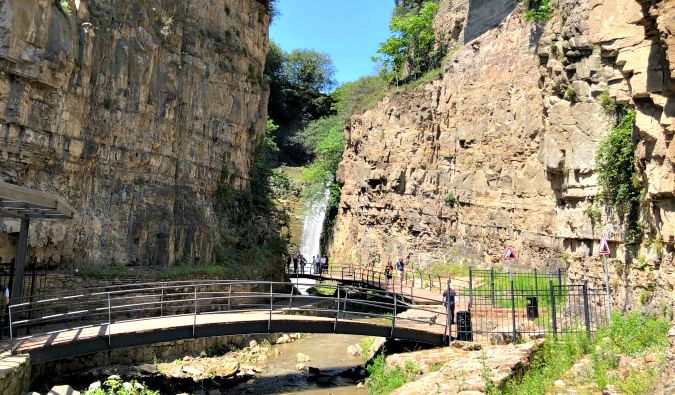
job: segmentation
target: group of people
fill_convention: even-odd
[[[302,253],[297,249],[294,254],[283,254],[284,261],[286,266],[286,271],[290,273],[290,269],[291,261],[293,264],[293,273],[305,274],[305,267],[308,262]],[[328,270],[328,259],[325,254],[322,256],[317,255],[312,257],[312,264],[309,270],[316,274],[322,274],[324,270]]]
[[[405,270],[406,265],[401,256],[396,263],[396,269],[400,283],[402,284],[404,276]],[[386,279],[387,287],[392,279],[394,267],[390,259],[386,266],[384,271]]]

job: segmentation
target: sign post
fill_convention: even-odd
[[[516,259],[516,257],[511,248],[509,246],[503,257],[503,259],[508,260]],[[512,273],[511,264],[509,261],[509,269],[510,281],[512,281]]]
[[[603,256],[604,260],[604,266],[606,285],[607,312],[607,316],[608,324],[609,326],[611,324],[610,311],[610,294],[608,276],[608,270],[607,257],[610,253],[610,249],[604,235],[602,233],[601,237],[599,249],[598,253]]]

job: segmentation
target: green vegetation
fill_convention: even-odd
[[[535,294],[539,295],[539,307],[550,307],[550,289],[549,278],[538,277],[535,282],[534,274],[513,273],[512,277],[516,296],[514,300],[516,308],[524,308],[527,302],[524,297],[522,291],[527,294]],[[483,283],[475,287],[473,294],[474,298],[478,297],[485,298],[491,298],[491,279],[489,274],[483,277]],[[495,290],[509,290],[509,296],[511,287],[510,280],[508,272],[504,272],[497,275],[497,270],[495,270],[494,287]],[[503,307],[511,307],[511,302],[510,298],[501,297],[497,295],[495,298],[495,305]],[[553,279],[553,285],[559,285],[557,279]],[[567,283],[564,275],[562,278],[563,284]],[[556,303],[564,302],[564,296],[563,300],[557,299]],[[479,277],[474,277],[474,281],[479,282]],[[539,325],[546,325],[542,321]]]
[[[554,8],[554,4],[549,0],[518,0],[525,4],[526,8],[524,11],[524,17],[526,21],[530,22],[535,21],[539,22],[542,21],[546,21],[550,20],[553,16],[555,12]]]
[[[377,52],[383,56],[372,58],[381,65],[380,74],[387,82],[395,82],[397,86],[407,78],[414,80],[426,72],[439,67],[441,61],[445,55],[446,45],[443,39],[436,37],[433,27],[433,21],[435,13],[438,9],[438,4],[428,1],[421,4],[408,2],[396,10],[389,24],[389,29],[394,34],[381,44]]]
[[[445,196],[445,201],[446,205],[454,209],[455,201],[454,191],[449,191]]]
[[[578,378],[580,385],[596,384],[602,390],[608,384],[615,386],[619,393],[634,394],[653,392],[658,381],[658,366],[647,366],[631,372],[628,377],[623,378],[613,372],[618,366],[617,353],[639,358],[647,353],[662,354],[668,344],[667,332],[670,327],[669,320],[633,312],[623,315],[613,314],[611,327],[602,328],[596,333],[594,341],[589,340],[585,334],[563,336],[556,339],[548,338],[534,355],[530,370],[520,380],[512,379],[506,383],[504,394],[523,395],[548,393],[554,382],[559,379],[579,360],[589,354],[592,362],[590,372]]]
[[[585,213],[589,218],[591,220],[592,228],[595,228],[596,225],[599,224],[602,218],[602,214],[600,210],[597,209],[592,206],[589,206],[585,211]]]
[[[606,111],[610,113],[614,113],[615,112],[617,108],[617,104],[615,100],[611,98],[609,94],[608,89],[606,89],[599,95],[598,100],[601,105]]]
[[[367,336],[369,337],[362,337],[359,344],[362,352],[361,356],[363,361],[366,362],[370,359],[370,352],[369,354],[370,349],[373,345],[376,338],[371,336]]]
[[[161,18],[161,22],[163,26],[171,25],[173,21],[173,17],[169,16],[165,16]]]
[[[147,388],[147,386],[143,383],[139,383],[135,380],[128,382],[123,382],[119,376],[110,376],[109,379],[102,384],[98,381],[91,384],[89,388],[86,392],[87,395],[160,395],[159,391],[153,391]]]
[[[456,263],[450,264],[445,264],[439,262],[430,267],[427,271],[429,274],[438,276],[454,278],[461,277],[469,277],[469,268],[465,266]]]
[[[57,2],[57,7],[65,16],[69,18],[72,14],[72,11],[70,7],[70,2],[67,0],[61,0]]]
[[[411,366],[407,363],[405,370],[398,366],[387,368],[384,351],[373,360],[373,364],[368,366],[367,369],[369,376],[366,380],[367,389],[369,394],[388,394],[405,384],[413,380],[418,368]],[[409,367],[412,371],[408,371]]]
[[[434,363],[429,366],[429,372],[433,372],[440,371],[440,370],[444,364],[444,362],[436,362],[438,363]]]
[[[632,140],[632,131],[636,112],[628,110],[624,106],[620,106],[616,108],[619,115],[618,120],[612,131],[600,144],[595,154],[596,172],[600,186],[601,199],[610,204],[617,210],[620,219],[625,223],[627,243],[637,243],[642,236],[639,226],[639,210],[642,199],[643,192],[640,181],[636,174],[634,148]]]
[[[577,97],[575,90],[571,87],[571,86],[567,88],[564,94],[564,98],[572,102],[576,101]]]
[[[116,97],[113,97],[109,95],[108,95],[104,98],[103,103],[103,105],[106,110],[109,110],[117,107],[118,105],[118,101]]]

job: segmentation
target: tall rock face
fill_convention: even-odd
[[[456,261],[460,257],[481,266],[498,263],[508,245],[513,248],[521,263],[539,267],[568,266],[579,273],[589,274],[588,265],[600,270],[596,253],[601,233],[607,236],[614,259],[629,263],[642,253],[646,262],[662,271],[672,290],[672,228],[675,224],[673,166],[670,157],[672,87],[670,81],[671,2],[642,3],[632,0],[571,0],[560,2],[558,11],[548,23],[529,23],[524,20],[522,5],[507,8],[503,2],[450,0],[442,1],[436,27],[462,46],[444,65],[443,78],[415,89],[406,89],[386,97],[375,108],[353,117],[345,130],[347,146],[337,177],[342,186],[342,198],[332,249],[336,259],[378,264],[399,255],[411,256],[413,262]],[[599,191],[594,162],[596,149],[615,123],[616,116],[602,108],[601,95],[636,110],[635,143],[638,174],[646,195],[641,220],[646,240],[658,241],[626,249],[626,229],[614,210],[596,202]],[[493,28],[495,14],[501,13],[501,21]]]
[[[75,220],[32,221],[29,240],[31,253],[54,266],[78,266],[120,263],[162,267],[176,260],[190,262],[210,260],[220,230],[214,211],[213,196],[222,173],[234,188],[247,187],[254,154],[265,128],[268,90],[262,74],[269,42],[268,33],[269,18],[266,0],[217,0],[209,2],[185,0],[90,1],[0,0],[0,179],[62,196],[78,211]],[[1,225],[4,232],[17,232],[17,223],[5,220]],[[0,239],[11,240],[13,235],[4,233]]]

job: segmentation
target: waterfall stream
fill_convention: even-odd
[[[330,195],[330,191],[326,189],[321,198],[309,203],[311,206],[307,210],[302,227],[300,251],[311,265],[312,256],[320,255],[320,240]]]

